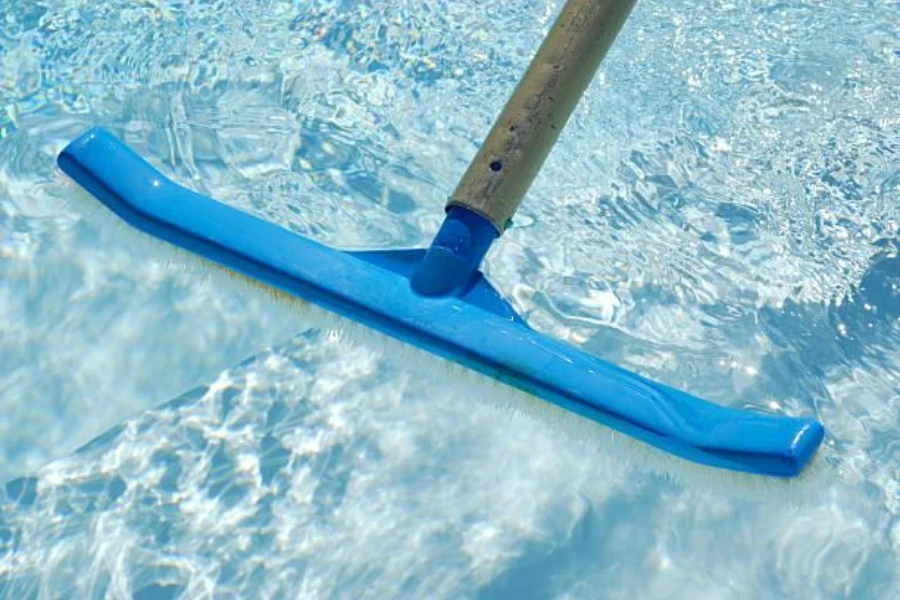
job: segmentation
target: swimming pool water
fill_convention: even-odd
[[[812,497],[792,504],[783,486],[744,496],[717,470],[671,479],[646,466],[639,447],[616,451],[608,433],[549,415],[512,415],[498,391],[368,341],[345,341],[276,300],[181,264],[168,265],[163,250],[110,223],[54,166],[55,155],[73,136],[94,123],[107,126],[181,183],[329,244],[359,248],[422,245],[439,226],[442,205],[556,14],[561,2],[263,1],[0,2],[0,348],[0,479],[8,480],[0,507],[0,596],[11,598],[900,598],[900,259],[897,255],[900,190],[900,5],[895,1],[640,1],[509,231],[488,260],[487,272],[533,326],[634,370],[732,406],[820,418],[828,430]]]

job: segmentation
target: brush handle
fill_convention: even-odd
[[[448,202],[448,207],[462,206],[488,219],[500,233],[504,231],[553,147],[559,135],[634,6],[636,0],[568,0],[518,85]]]

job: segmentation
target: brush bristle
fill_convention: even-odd
[[[737,497],[797,506],[817,501],[820,492],[827,488],[822,482],[828,472],[825,446],[799,477],[787,479],[754,475],[704,466],[677,457],[458,364],[445,360],[258,281],[139,231],[123,221],[74,184],[70,184],[71,207],[101,227],[110,227],[140,253],[164,268],[185,270],[222,289],[239,288],[263,292],[272,301],[271,310],[288,310],[293,315],[301,314],[304,324],[335,337],[349,348],[362,346],[378,352],[380,358],[412,376],[439,380],[435,384],[446,386],[448,379],[455,393],[464,392],[467,397],[480,399],[496,408],[498,416],[506,415],[507,423],[498,422],[498,426],[514,426],[524,421],[537,422],[584,447],[584,460],[596,461],[600,470],[606,465],[626,465],[635,471],[649,473],[688,487]]]

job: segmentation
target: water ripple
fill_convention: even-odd
[[[171,176],[212,196],[327,243],[358,248],[422,245],[436,229],[445,200],[562,3],[549,0],[511,3],[317,0],[309,2],[20,2],[0,0],[0,440],[0,476],[13,479],[0,506],[0,596],[159,597],[249,596],[368,597],[893,597],[898,587],[900,446],[898,256],[900,45],[894,0],[727,2],[715,7],[693,0],[640,3],[486,269],[534,326],[632,368],[731,406],[821,418],[828,429],[823,495],[800,508],[775,507],[657,478],[536,421],[509,423],[484,390],[453,390],[456,380],[416,378],[369,346],[344,346],[314,331],[225,372],[221,369],[307,326],[283,304],[188,267],[148,259],[162,251],[133,241],[57,173],[53,158],[67,140],[92,123],[106,124]],[[59,457],[129,416],[135,416],[68,458]],[[133,415],[204,381],[208,384],[150,412]]]

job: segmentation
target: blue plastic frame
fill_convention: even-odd
[[[411,278],[430,278],[426,264],[447,265],[447,256],[427,262],[425,249],[354,253],[333,249],[184,188],[167,179],[112,134],[98,127],[80,135],[57,158],[62,170],[124,220],[140,230],[279,289],[501,381],[681,457],[707,465],[772,476],[791,477],[799,474],[813,457],[823,438],[824,428],[814,420],[736,410],[702,400],[684,392],[647,379],[531,329],[476,269],[481,256],[474,257],[449,283],[425,284],[446,293],[438,296],[411,284]],[[482,256],[493,239],[476,221],[457,213],[453,218],[472,230],[471,251]],[[456,224],[444,231],[466,237]]]

